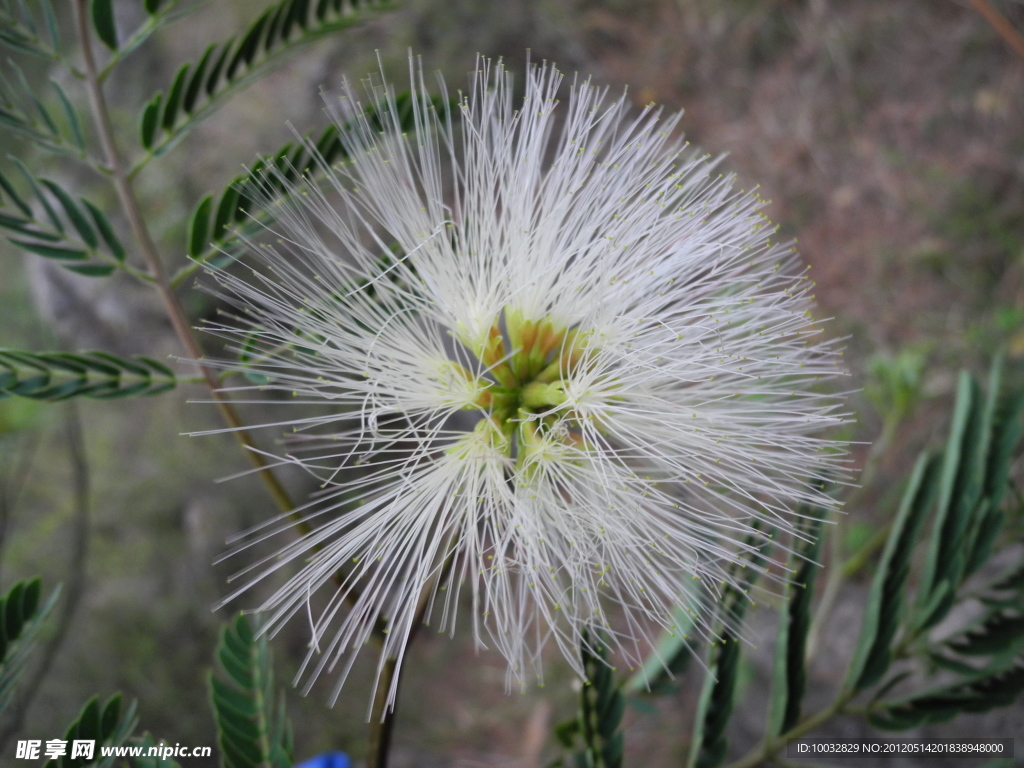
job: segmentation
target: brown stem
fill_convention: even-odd
[[[986,20],[992,27],[1018,55],[1024,58],[1024,38],[1000,12],[987,0],[968,0],[974,7]]]
[[[254,449],[255,444],[228,398],[219,388],[216,375],[212,369],[202,364],[203,352],[194,335],[178,298],[168,280],[161,258],[149,232],[130,182],[127,177],[115,142],[114,133],[103,91],[98,76],[87,17],[87,0],[76,0],[73,6],[78,34],[84,61],[85,77],[91,110],[119,201],[142,253],[167,314],[177,336],[202,375],[225,422],[241,444],[274,500],[283,511],[290,512],[295,506],[262,455]],[[309,531],[305,524],[299,526],[301,534]]]
[[[370,724],[369,751],[366,768],[386,768],[398,701],[396,692],[395,702],[391,707],[387,707],[388,693],[397,672],[397,659],[390,657],[385,660],[377,683],[372,707]]]
[[[385,661],[375,688],[370,720],[369,751],[366,768],[386,768],[400,691],[400,687],[396,687],[395,699],[391,707],[387,706],[388,694],[396,675],[400,675],[396,659],[389,657]],[[436,579],[421,594],[405,645],[406,651],[423,625],[431,597],[439,584],[446,579],[453,565],[453,557],[448,555]],[[380,632],[385,623],[378,619],[377,631]]]

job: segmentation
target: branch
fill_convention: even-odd
[[[93,118],[121,206],[127,218],[134,236],[140,247],[167,314],[179,339],[201,373],[224,420],[241,444],[274,500],[284,512],[294,511],[294,504],[260,453],[253,449],[255,444],[228,398],[219,388],[216,373],[200,362],[205,356],[193,334],[183,309],[167,278],[160,255],[147,228],[138,202],[124,168],[117,147],[107,105],[97,71],[87,16],[87,0],[75,0],[73,6],[75,21],[84,60],[85,76]],[[305,532],[300,522],[299,530]]]
[[[968,0],[991,26],[1018,55],[1024,58],[1024,38],[998,10],[987,0]]]

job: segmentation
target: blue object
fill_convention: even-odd
[[[314,757],[296,766],[296,768],[351,768],[350,758],[344,752],[328,752]]]

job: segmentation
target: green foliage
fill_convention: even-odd
[[[571,748],[580,740],[583,746],[574,754],[575,768],[621,768],[623,764],[624,736],[620,726],[626,703],[620,685],[615,681],[614,668],[608,664],[606,641],[602,633],[584,631],[581,641],[581,654],[586,680],[581,688],[577,718],[556,727],[556,737],[564,747]],[[559,760],[551,765],[561,765],[563,761]]]
[[[174,372],[158,361],[142,356],[124,358],[103,352],[68,353],[58,352],[32,352],[0,348],[0,399],[13,395],[39,400],[54,401],[77,397],[104,399],[153,395],[175,388],[177,381]]]
[[[695,650],[691,636],[694,625],[694,614],[676,605],[673,612],[673,618],[676,629],[671,632],[665,632],[659,639],[654,650],[645,660],[641,668],[634,673],[624,685],[624,691],[630,695],[641,695],[648,693],[660,695],[672,692],[678,687],[675,680],[685,672],[694,656]]]
[[[787,586],[787,606],[781,617],[776,651],[768,730],[769,735],[778,736],[792,729],[798,722],[807,681],[806,664],[807,640],[811,624],[811,608],[815,580],[820,567],[818,560],[820,555],[822,519],[819,513],[806,528],[806,540],[796,553],[790,567],[796,572]]]
[[[0,598],[0,663],[6,661],[8,650],[18,639],[22,632],[35,615],[39,607],[39,602],[41,591],[41,581],[38,577],[27,582],[21,580],[13,586],[6,596]]]
[[[265,208],[254,210],[256,200],[278,199],[291,194],[290,185],[300,178],[313,179],[331,165],[348,157],[341,135],[357,128],[353,123],[339,129],[332,125],[315,137],[308,135],[294,142],[287,142],[273,154],[260,156],[249,172],[237,177],[218,195],[209,194],[201,199],[189,220],[189,255],[200,262],[210,257],[213,249],[230,247],[237,235],[260,231],[271,219],[271,212]],[[416,128],[411,94],[404,92],[394,98],[401,129],[407,132]],[[143,131],[155,130],[157,107],[151,112],[143,112]],[[363,113],[371,126],[379,126],[382,117],[372,104]],[[428,110],[444,110],[443,114],[449,114],[443,99],[435,98],[422,106]],[[152,127],[147,126],[147,120],[152,121]]]
[[[697,727],[694,733],[689,764],[695,768],[714,768],[724,761],[728,744],[725,731],[732,714],[741,655],[739,639],[732,631],[724,631],[720,639],[711,646],[709,671],[705,678],[697,709]]]
[[[57,598],[58,590],[54,591],[46,601],[41,603],[41,582],[38,577],[30,580],[17,582],[0,601],[0,713],[9,705],[19,678],[35,645],[37,637]]]
[[[14,51],[49,60],[59,58],[60,36],[52,0],[38,0],[30,6],[17,0],[0,0],[0,44]]]
[[[0,173],[0,188],[4,194],[0,194],[0,228],[10,233],[8,241],[23,251],[55,261],[68,270],[85,276],[98,277],[108,276],[124,264],[126,253],[109,220],[100,208],[84,198],[77,200],[53,180],[35,177],[18,159],[12,158],[39,204],[45,219],[34,213],[30,205],[7,177]]]
[[[998,399],[1001,375],[1001,362],[997,360],[992,371],[989,398],[984,398],[978,385],[966,374],[961,375],[950,435],[939,480],[939,496],[925,568],[918,590],[917,630],[921,632],[933,627],[947,615],[955,600],[956,590],[972,569],[980,564],[985,547],[990,547],[1001,520],[998,504],[1004,492],[1009,466],[1008,458],[1020,436],[1020,425],[1012,423],[1021,410],[1013,405],[1000,407]]]
[[[886,424],[898,424],[914,410],[921,397],[921,387],[926,358],[925,354],[919,350],[902,350],[896,356],[880,355],[873,356],[868,364],[869,377],[865,385],[864,394],[881,415]]]
[[[202,119],[228,98],[298,47],[364,21],[368,13],[386,9],[391,6],[390,0],[361,0],[352,4],[341,0],[284,0],[270,6],[243,32],[223,42],[210,45],[197,62],[181,65],[164,95],[160,92],[150,99],[142,111],[140,139],[144,148],[157,156],[167,152]]]
[[[846,685],[856,691],[862,690],[878,682],[888,669],[892,659],[890,649],[899,627],[904,601],[904,591],[914,547],[928,511],[935,499],[939,466],[938,461],[923,454],[916,465],[905,492],[873,581],[854,657],[848,669]]]
[[[780,622],[767,731],[763,746],[743,760],[772,756],[785,746],[785,739],[842,710],[863,692],[871,692],[865,710],[870,723],[884,730],[901,730],[949,720],[961,713],[982,712],[1011,704],[1024,690],[1024,565],[1015,565],[967,598],[961,587],[993,556],[1004,522],[1003,504],[1009,484],[1009,469],[1024,432],[1024,393],[1001,397],[1002,361],[997,359],[992,368],[987,396],[967,374],[961,375],[949,437],[941,456],[924,453],[915,466],[887,536],[872,583],[858,641],[836,701],[823,712],[802,720],[801,702],[807,683],[807,642],[812,616],[812,592],[821,540],[820,521],[815,519],[789,569],[794,574],[787,588],[787,605]],[[701,768],[721,766],[726,756],[726,727],[732,714],[740,660],[740,647],[732,627],[741,623],[747,600],[731,585],[719,598],[724,614],[732,619],[708,654],[709,671],[700,696],[689,764]],[[936,640],[933,629],[952,609],[967,600],[979,600],[985,611],[973,622]],[[647,676],[656,661],[679,662],[673,654],[687,651],[682,642],[664,646],[665,638],[643,668]],[[912,659],[931,670],[912,692],[891,697],[899,685],[906,689],[915,679],[906,662]],[[924,544],[926,563],[917,589],[910,590],[914,553]],[[937,670],[948,676],[937,683],[931,676]],[[659,682],[651,692],[672,690]],[[639,691],[639,677],[629,685]]]
[[[29,140],[41,148],[60,154],[83,158],[87,154],[81,118],[67,93],[57,80],[51,79],[50,84],[59,114],[40,97],[40,90],[31,86],[21,69],[11,60],[7,64],[14,81],[0,75],[0,125]]]
[[[276,693],[273,680],[271,660],[265,637],[256,637],[248,619],[242,614],[224,628],[216,654],[222,674],[210,674],[211,695],[219,733],[218,740],[226,768],[291,768],[292,739],[291,727],[285,712],[283,696],[275,707]]]
[[[982,713],[1011,705],[1024,690],[1024,655],[1005,667],[994,671],[986,671],[949,685],[935,688],[872,708],[868,714],[869,723],[882,730],[906,730],[928,724],[944,722],[964,713]]]
[[[710,648],[708,669],[698,703],[689,764],[695,768],[714,768],[724,761],[728,744],[725,731],[732,714],[741,653],[739,630],[747,609],[752,603],[747,589],[741,590],[731,583],[720,597],[720,611],[726,622],[720,633],[719,638]],[[750,568],[751,576],[747,583],[752,586],[762,572],[771,548],[770,538],[756,546],[753,537],[765,535],[756,529],[753,536],[747,540],[747,548],[754,552]]]
[[[45,764],[46,768],[83,768],[88,765],[97,768],[110,768],[117,763],[118,758],[112,755],[103,758],[101,747],[118,747],[126,744],[137,724],[135,713],[136,706],[134,702],[124,709],[121,694],[116,694],[101,705],[98,696],[90,699],[62,737],[67,743],[66,753],[63,757],[51,759]],[[76,740],[95,741],[95,748],[91,760],[81,757],[71,758],[72,742]]]
[[[1003,520],[1002,502],[1007,488],[1010,462],[1023,433],[1021,394],[1001,399],[1002,362],[997,360],[992,370],[987,398],[966,374],[961,376],[950,434],[941,463],[922,457],[910,482],[873,586],[864,627],[846,682],[856,692],[882,680],[891,663],[900,656],[919,656],[935,669],[956,675],[954,682],[928,688],[894,699],[880,700],[907,675],[892,675],[875,695],[868,709],[869,722],[885,730],[900,730],[948,720],[963,712],[982,712],[1011,703],[1024,689],[1024,616],[1024,568],[1018,566],[994,580],[981,592],[980,599],[986,610],[976,621],[937,641],[930,639],[931,630],[959,603],[961,585],[991,557]],[[934,513],[926,560],[913,611],[900,611],[912,545],[922,525],[921,518],[934,503]]]
[[[113,0],[92,0],[91,7],[91,15],[95,31],[100,40],[111,50],[116,50],[118,46],[118,39],[113,10]]]
[[[133,739],[134,744],[143,748],[145,756],[135,757],[131,760],[133,768],[180,768],[179,764],[171,758],[166,758],[158,756],[148,756],[148,751],[159,744],[150,733],[146,732],[140,737]]]

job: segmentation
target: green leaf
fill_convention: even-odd
[[[978,625],[963,631],[945,641],[944,645],[959,654],[969,656],[996,655],[1014,649],[1024,641],[1024,615],[1021,615],[1019,608],[992,612]]]
[[[707,669],[697,706],[694,733],[687,765],[699,768],[713,768],[724,761],[727,749],[726,727],[732,714],[741,652],[737,627],[742,623],[746,610],[752,603],[745,590],[741,591],[733,582],[723,590],[718,603],[722,626],[719,632],[719,639],[709,648]],[[772,536],[755,526],[745,540],[745,548],[750,554],[750,564],[741,569],[749,574],[747,584],[752,585],[765,570],[765,565],[773,544]],[[812,528],[820,524],[816,516]],[[738,579],[739,571],[732,575]]]
[[[56,51],[61,49],[61,43],[57,19],[53,9],[51,0],[43,0],[41,4],[43,11],[44,19],[46,23],[52,49]]]
[[[288,10],[285,5],[278,4],[271,12],[264,38],[264,50],[267,52],[271,51],[278,41],[278,34],[282,18],[287,14]]]
[[[231,38],[222,44],[221,51],[214,65],[206,82],[206,90],[207,96],[212,97],[216,91],[220,78],[221,73],[233,44],[235,38]]]
[[[963,545],[970,521],[970,516],[981,492],[987,443],[986,409],[978,385],[965,373],[961,373],[951,431],[944,458],[938,503],[925,568],[919,589],[917,631],[924,631],[938,623],[951,606],[964,569]],[[935,593],[945,583],[948,600],[936,602]]]
[[[120,720],[122,701],[121,694],[116,694],[108,700],[104,706],[101,718],[101,740],[105,740],[112,737],[116,731]]]
[[[101,712],[98,697],[94,696],[84,707],[78,719],[76,731],[79,739],[95,741],[99,739],[101,727],[100,722]]]
[[[140,123],[140,137],[142,145],[146,149],[151,149],[153,145],[159,121],[162,93],[158,92],[154,96],[147,104],[143,112]]]
[[[145,0],[145,8],[147,13],[151,15],[155,15],[159,11],[162,1],[163,0]]]
[[[571,749],[580,730],[580,724],[578,718],[560,723],[555,727],[554,732],[556,738],[563,747]]]
[[[244,63],[248,66],[253,61],[263,28],[266,24],[272,9],[268,9],[256,20],[242,38],[226,69],[226,76],[229,80],[233,79],[240,65]]]
[[[78,716],[65,730],[64,739],[69,742],[74,740],[95,741],[92,759],[77,758],[71,761],[69,754],[50,761],[45,765],[64,768],[91,766],[95,768],[113,768],[114,764],[121,765],[113,755],[103,756],[103,748],[117,749],[128,742],[137,725],[136,708],[134,703],[124,710],[121,705],[121,694],[116,694],[102,704],[97,696],[93,696],[85,705]]]
[[[19,158],[9,155],[10,158],[22,174],[33,191],[36,197],[41,204],[55,230],[61,234],[65,232],[64,227],[51,204],[43,193],[35,177]]]
[[[780,618],[780,628],[776,648],[768,729],[771,736],[778,736],[792,729],[799,721],[807,679],[805,662],[807,641],[811,623],[811,607],[814,585],[819,568],[817,561],[820,555],[822,519],[818,516],[807,530],[810,540],[803,545],[790,567],[796,571],[787,588],[787,607]]]
[[[23,240],[19,238],[8,238],[9,242],[26,251],[47,258],[68,261],[80,261],[87,259],[87,252],[81,249],[62,246],[57,246]]]
[[[107,249],[116,261],[124,263],[126,257],[126,253],[109,220],[104,213],[88,200],[82,198],[82,203],[87,208],[98,231]]]
[[[283,59],[285,54],[295,50],[300,46],[359,23],[371,12],[394,6],[393,0],[373,0],[343,7],[340,3],[333,3],[333,13],[325,13],[310,22],[308,0],[295,3],[289,0],[269,6],[238,38],[232,38],[206,49],[193,71],[197,71],[204,60],[213,64],[205,78],[206,102],[199,103],[200,78],[196,75],[186,86],[182,83],[184,108],[190,119],[179,121],[178,104],[174,104],[175,110],[165,110],[162,126],[170,133],[158,146],[161,151],[167,151],[202,119],[216,109],[221,102],[255,80],[256,73]],[[281,34],[286,26],[301,31],[289,39]],[[154,143],[144,143],[145,148],[153,150]],[[172,83],[169,95],[175,89]]]
[[[856,691],[862,690],[878,682],[891,664],[890,648],[898,629],[906,582],[909,573],[911,556],[928,511],[932,506],[937,495],[940,466],[938,459],[921,454],[906,488],[872,584],[855,652],[847,672],[845,685]]]
[[[3,630],[4,640],[8,643],[14,642],[20,635],[26,621],[31,618],[31,614],[25,614],[23,610],[23,594],[25,590],[25,581],[16,582],[0,604],[3,615]]]
[[[64,267],[69,271],[88,277],[107,277],[115,271],[116,267],[112,265],[98,264],[88,264],[84,265],[74,265]]]
[[[996,411],[992,435],[991,446],[988,456],[983,494],[991,500],[992,509],[999,509],[1008,484],[1009,471],[1013,456],[1024,433],[1024,390],[1015,394],[1000,404]]]
[[[211,236],[213,241],[218,242],[222,240],[227,233],[227,227],[233,219],[239,197],[237,185],[243,182],[245,177],[239,177],[224,191],[218,204]]]
[[[265,637],[255,637],[246,617],[241,615],[224,627],[216,654],[226,678],[213,673],[210,677],[210,690],[218,732],[218,740],[226,768],[248,768],[258,766],[291,765],[291,730],[282,704],[275,710],[270,656]]]
[[[0,172],[0,185],[6,193],[15,206],[19,208],[26,217],[32,218],[32,212],[29,206],[17,192],[9,180]]]
[[[50,82],[56,93],[60,102],[76,145],[84,152],[86,147],[84,135],[78,115],[69,98],[64,90],[57,81],[51,78]],[[46,6],[50,5],[47,1]]]
[[[895,701],[887,702],[869,709],[868,720],[874,727],[884,730],[905,730],[925,725],[944,722],[966,713],[981,713],[1012,705],[1024,690],[1024,658],[1018,657],[1011,665],[999,671],[982,673],[971,679],[936,688]]]
[[[213,44],[208,47],[194,70],[183,98],[183,108],[186,113],[191,113],[196,103],[204,82],[205,72],[206,68],[213,53],[216,48],[216,44]]]
[[[583,749],[575,755],[577,764],[606,768],[622,768],[623,738],[620,726],[626,702],[607,659],[607,641],[602,632],[585,630],[581,637],[580,652],[584,670],[587,680],[580,691],[580,706],[576,728],[562,727],[560,739],[567,740],[578,734],[583,743]]]
[[[170,89],[168,95],[165,105],[161,122],[162,126],[165,130],[169,130],[173,127],[178,115],[178,109],[186,83],[189,70],[191,65],[185,64],[178,71]]]
[[[40,179],[40,183],[48,189],[59,202],[71,224],[78,233],[82,241],[91,249],[96,249],[99,243],[96,233],[85,216],[69,194],[54,182],[48,179]]]
[[[648,655],[640,669],[631,676],[624,686],[625,692],[631,695],[643,694],[649,691],[655,694],[671,692],[677,688],[672,679],[679,677],[688,667],[695,653],[693,642],[689,636],[694,626],[694,613],[686,611],[680,605],[673,608],[673,621],[676,627],[670,632],[663,632],[657,643],[653,652]]]
[[[193,258],[199,258],[203,253],[210,238],[210,216],[213,198],[211,194],[207,194],[199,203],[190,220],[189,233],[189,255]]]
[[[11,701],[20,677],[27,665],[43,626],[57,599],[59,590],[54,590],[44,603],[40,601],[41,582],[36,578],[27,582],[23,580],[16,583],[0,600],[0,712],[4,711]],[[0,379],[4,364],[0,360]]]
[[[0,348],[0,396],[12,394],[38,400],[55,400],[73,397],[87,397],[95,399],[107,399],[137,395],[148,396],[173,388],[177,382],[172,371],[148,358],[121,358],[102,352],[73,354],[53,352],[30,352]]]
[[[244,694],[236,690],[228,684],[213,676],[211,680],[211,690],[215,705],[219,709],[227,708],[240,717],[256,719],[259,715],[259,709],[256,703]]]
[[[999,591],[1019,591],[1024,590],[1024,563],[1021,564],[1004,573],[993,583],[989,587],[990,590]]]
[[[160,757],[158,752],[150,757],[150,751],[158,745],[157,741],[148,731],[143,736],[133,740],[134,744],[142,748],[142,754],[145,757],[132,757],[132,764],[133,768],[182,768],[177,762],[169,758]]]
[[[991,508],[991,499],[986,499],[979,510],[975,527],[970,538],[970,545],[965,563],[964,576],[969,576],[976,572],[991,556],[994,551],[996,541],[1003,528],[1005,516],[1001,510]]]
[[[118,41],[112,5],[112,0],[92,0],[92,18],[94,27],[99,38],[110,50],[116,50],[118,46]]]
[[[51,59],[51,54],[40,47],[35,43],[34,39],[26,36],[13,29],[0,26],[0,42],[17,51],[40,58],[47,60]]]
[[[248,655],[239,657],[233,653],[224,645],[218,651],[218,658],[225,671],[234,683],[243,688],[253,688],[255,683],[254,678],[248,666]]]
[[[8,66],[13,72],[17,80],[23,98],[32,103],[50,136],[59,138],[59,132],[56,125],[49,112],[36,94],[36,90],[30,85],[21,68],[11,60],[8,60]],[[27,112],[22,113],[26,125],[35,125],[35,120],[29,116]]]
[[[159,375],[173,380],[175,373],[166,365],[158,361],[146,356],[138,356],[137,359],[153,370]]]
[[[304,27],[304,15],[306,3],[302,0],[290,0],[290,5],[287,5],[283,21],[281,35],[282,39],[288,39],[292,29],[296,25]]]

